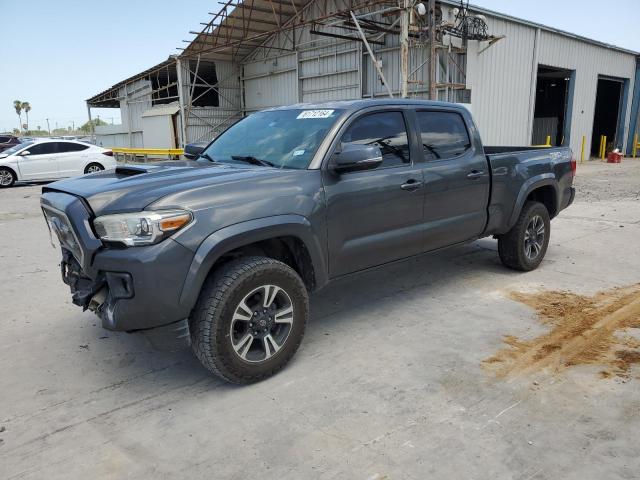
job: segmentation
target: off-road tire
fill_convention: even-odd
[[[308,293],[302,280],[294,270],[282,262],[266,257],[243,257],[228,262],[210,274],[203,286],[196,305],[189,320],[192,347],[195,354],[206,369],[230,383],[243,384],[257,382],[275,374],[287,364],[296,352],[301,343],[305,331],[309,309]],[[264,283],[277,286],[285,290],[291,301],[293,308],[293,320],[289,334],[279,350],[271,357],[259,363],[250,363],[242,360],[233,348],[230,332],[232,318],[239,303],[251,290]]]
[[[550,220],[549,213],[545,205],[539,202],[527,201],[523,207],[519,217],[515,225],[505,234],[498,236],[498,249],[500,260],[506,267],[521,271],[530,271],[536,269],[542,261],[547,251],[550,235]],[[533,259],[528,258],[525,252],[525,235],[530,222],[537,216],[541,217],[544,224],[544,237],[541,250]]]
[[[0,181],[0,188],[7,188],[12,187],[15,183],[17,179],[15,174],[12,170],[7,168],[1,167],[0,170],[0,177],[7,178],[11,177],[11,179],[9,183]]]
[[[85,167],[84,174],[93,173],[97,173],[97,171],[102,171],[105,169],[104,168],[101,164],[94,162],[89,164]],[[93,167],[96,167],[100,170],[91,171],[89,170]]]

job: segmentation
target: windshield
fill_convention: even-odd
[[[30,142],[20,143],[12,147],[1,152],[0,153],[0,154],[5,155],[11,155],[33,144],[34,142],[32,141]]]
[[[319,145],[342,111],[333,109],[292,109],[257,112],[240,121],[221,134],[201,155],[218,162],[231,163],[247,162],[268,165],[280,168],[307,169]]]

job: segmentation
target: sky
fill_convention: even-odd
[[[48,117],[51,129],[58,127],[78,126],[87,121],[86,99],[108,88],[117,82],[159,63],[185,45],[182,41],[193,38],[188,32],[201,29],[200,23],[209,20],[208,12],[216,11],[220,6],[217,0],[190,0],[182,2],[167,0],[113,0],[98,2],[70,0],[0,0],[3,21],[0,35],[0,132],[18,128],[18,118],[13,107],[13,100],[29,101],[32,109],[29,115],[30,127],[46,129]],[[605,3],[595,0],[475,0],[470,3],[640,52],[640,36],[638,24],[638,0],[611,0]],[[93,114],[108,122],[120,123],[119,109],[92,109]]]

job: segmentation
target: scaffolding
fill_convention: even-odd
[[[498,39],[489,35],[482,17],[468,15],[464,4],[452,9],[452,2],[405,0],[376,0],[364,2],[353,0],[228,0],[218,2],[222,7],[197,31],[189,32],[196,37],[187,41],[180,54],[87,100],[87,107],[118,106],[128,115],[132,114],[131,104],[138,101],[150,108],[161,103],[177,102],[179,109],[179,143],[209,140],[243,116],[262,106],[247,98],[247,84],[258,83],[261,76],[295,73],[298,91],[301,84],[313,78],[301,71],[308,59],[335,56],[336,72],[324,72],[335,76],[349,71],[360,76],[347,85],[357,98],[383,95],[463,102],[468,102],[470,94],[466,85],[466,49],[468,40],[494,41]],[[354,51],[359,57],[347,68],[337,71],[338,57]],[[247,64],[273,61],[267,70],[246,74]],[[315,88],[313,98],[328,96],[336,90],[326,86]],[[274,98],[273,103],[305,100],[305,95],[299,92],[296,97]],[[383,63],[394,62],[395,51],[399,52],[399,69],[390,71]],[[136,130],[135,120],[123,118],[128,127],[129,140]],[[443,13],[443,2],[450,8],[446,17]],[[369,71],[378,79],[367,78],[367,88],[364,83]],[[278,61],[288,60],[290,64],[280,67]],[[137,88],[138,98],[131,95]]]

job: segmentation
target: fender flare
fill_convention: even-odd
[[[316,289],[326,284],[328,279],[325,257],[318,237],[314,234],[311,224],[305,217],[298,215],[278,215],[243,222],[225,227],[209,235],[199,246],[192,261],[180,295],[180,304],[192,309],[195,304],[200,293],[202,286],[215,262],[224,254],[240,247],[260,241],[278,237],[289,236],[295,237],[302,241],[307,249],[313,265]]]
[[[552,186],[554,190],[555,194],[556,211],[558,211],[558,202],[560,197],[558,183],[556,176],[552,173],[544,173],[533,177],[524,182],[519,191],[513,211],[509,221],[507,230],[511,229],[516,222],[521,212],[525,202],[530,193],[541,187],[548,186]]]

